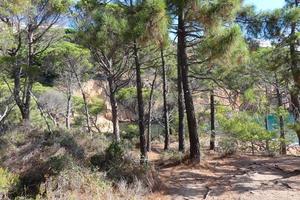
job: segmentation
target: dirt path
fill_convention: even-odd
[[[158,170],[161,181],[165,184],[163,194],[158,199],[186,200],[189,199],[226,200],[278,200],[300,200],[300,157],[289,156],[274,158],[255,156],[237,156],[221,159],[214,155],[206,155],[206,159],[198,166],[192,166],[184,164],[173,166],[161,166]],[[160,151],[158,148],[152,154]],[[156,156],[150,155],[156,158]]]

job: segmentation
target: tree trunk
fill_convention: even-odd
[[[84,109],[86,120],[87,128],[89,133],[91,132],[90,119],[88,105],[86,95],[84,91],[83,87],[81,83],[81,81],[78,74],[77,74],[76,70],[72,67],[72,70],[75,76],[76,80],[81,92],[84,104]]]
[[[297,30],[296,29],[297,23],[295,22],[291,24],[291,32],[290,36],[292,39],[290,43],[290,49],[291,65],[292,73],[295,84],[297,88],[298,93],[299,95],[300,85],[300,67],[296,64],[298,64],[297,47],[296,48],[297,42],[296,38],[297,38],[296,34]],[[299,1],[297,0],[295,0],[295,7],[298,7]]]
[[[269,131],[268,122],[268,117],[266,114],[265,119],[265,127],[266,131]],[[266,140],[266,150],[268,154],[270,151],[269,144],[269,140]]]
[[[214,96],[214,92],[212,89],[210,96],[210,113],[211,121],[210,119],[211,123],[211,129],[210,146],[210,150],[214,150],[215,148],[215,107]]]
[[[113,132],[115,139],[116,142],[120,142],[121,141],[120,136],[119,120],[118,117],[118,108],[117,101],[115,95],[114,84],[112,79],[110,77],[108,81],[109,85],[110,95],[109,94],[110,100],[112,111],[112,118],[113,128]]]
[[[141,156],[140,160],[141,164],[143,164],[147,163],[147,157],[146,140],[145,133],[144,114],[144,107],[143,92],[142,90],[143,88],[141,76],[141,68],[138,54],[138,50],[136,41],[134,41],[134,49],[133,47],[134,53],[135,62],[136,74],[136,87],[137,91],[138,107],[138,114],[139,120],[138,120],[140,136],[140,150]]]
[[[153,98],[153,96],[154,88],[157,76],[157,69],[156,67],[155,72],[154,78],[151,85],[151,86],[149,102],[148,107],[148,116],[147,133],[147,151],[150,152],[151,150],[151,131],[152,115]]]
[[[68,86],[67,99],[67,103],[66,118],[66,128],[69,129],[71,128],[70,122],[71,114],[71,100],[72,96],[71,94],[71,90],[70,86]]]
[[[180,152],[184,152],[185,150],[185,142],[184,123],[184,101],[182,83],[182,68],[181,70],[182,62],[181,53],[179,49],[181,48],[179,42],[177,44],[177,81],[178,99],[178,139],[179,144],[178,149]],[[178,19],[178,24],[179,22],[178,28],[178,32],[180,32],[179,25],[182,26],[183,26],[183,24],[182,19]]]
[[[293,115],[295,120],[296,128],[295,126],[295,131],[297,135],[298,139],[298,143],[300,147],[300,127],[299,129],[300,121],[300,105],[299,100],[297,94],[293,93],[295,92],[293,91],[290,92],[291,100],[291,104]]]
[[[22,115],[23,123],[27,125],[30,125],[30,109],[31,97],[31,93],[33,85],[33,80],[30,73],[30,69],[32,68],[33,64],[33,37],[32,24],[29,24],[28,27],[27,34],[28,44],[28,48],[27,61],[28,69],[26,73],[26,79],[24,85],[24,92],[23,96],[24,101],[22,106],[23,108],[21,113]]]
[[[281,138],[280,147],[280,152],[282,155],[286,155],[286,150],[285,135],[284,124],[284,120],[282,115],[280,115],[279,118],[280,134],[280,140]],[[278,104],[278,108],[279,108],[283,105],[282,100],[282,96],[280,92],[279,85],[276,77],[276,93]]]
[[[298,139],[299,147],[300,145],[300,127],[300,118],[299,114],[300,110],[300,105],[298,97],[299,97],[300,85],[300,68],[298,65],[298,58],[297,51],[296,47],[297,41],[293,40],[291,40],[290,45],[291,69],[295,86],[294,90],[291,93],[291,98],[293,106],[293,110],[295,118],[296,130],[295,129]],[[292,23],[291,28],[291,32],[290,37],[295,38],[296,38],[296,28],[297,24],[296,23]],[[297,0],[295,0],[295,7],[298,7],[299,1]]]
[[[168,105],[167,101],[168,89],[168,85],[166,72],[166,68],[164,56],[164,51],[163,47],[160,48],[161,52],[162,70],[163,88],[163,103],[164,119],[165,137],[164,146],[164,150],[168,150],[169,148],[170,138],[169,118]]]
[[[184,13],[182,9],[178,17],[178,53],[182,75],[182,85],[183,87],[185,104],[187,119],[189,133],[190,149],[190,157],[191,161],[196,163],[200,162],[200,146],[198,134],[198,128],[195,113],[193,101],[192,94],[190,90],[189,81],[188,77],[189,69],[187,61],[186,44],[186,34],[184,20]]]

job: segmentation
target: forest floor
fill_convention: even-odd
[[[150,160],[156,164],[156,168],[159,174],[159,178],[163,184],[160,191],[153,194],[149,199],[164,200],[188,200],[192,199],[223,200],[285,200],[300,200],[300,157],[292,156],[269,157],[263,156],[237,155],[223,158],[212,152],[207,151],[200,165],[190,165],[186,163],[161,163],[159,155],[163,150],[161,145],[154,145],[153,150],[149,155]]]

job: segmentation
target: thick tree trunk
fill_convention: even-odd
[[[134,49],[133,47],[134,53],[135,62],[136,74],[136,87],[137,91],[138,107],[138,115],[139,119],[138,120],[140,136],[140,150],[141,156],[140,160],[141,164],[143,164],[147,163],[147,154],[146,141],[145,132],[144,113],[144,107],[143,92],[142,90],[143,88],[141,76],[141,68],[138,54],[138,50],[136,41],[134,41]]]
[[[189,69],[187,61],[186,44],[186,34],[184,20],[184,13],[182,10],[179,14],[178,19],[178,53],[180,64],[179,62],[182,72],[182,85],[183,87],[185,104],[187,119],[189,133],[190,149],[190,158],[192,162],[196,162],[196,163],[200,162],[200,146],[198,134],[198,129],[192,95],[189,84],[188,73],[189,73]]]
[[[115,95],[114,84],[112,79],[110,77],[108,82],[109,84],[110,96],[109,94],[110,99],[110,102],[112,110],[112,118],[113,128],[113,132],[115,139],[116,142],[120,142],[121,141],[120,136],[119,120],[118,117],[118,106],[117,101]]]
[[[210,119],[211,125],[211,129],[210,146],[210,150],[214,150],[215,148],[215,110],[214,93],[212,89],[210,96],[210,113],[211,121]]]
[[[147,133],[147,151],[150,152],[151,150],[151,130],[152,118],[152,114],[153,98],[154,88],[157,76],[157,69],[156,67],[154,78],[151,85],[150,95],[148,107],[148,116]]]
[[[297,126],[296,132],[298,139],[299,147],[300,145],[300,128],[298,128],[300,125],[300,105],[298,97],[299,97],[300,85],[300,68],[298,65],[298,59],[296,47],[297,42],[292,40],[290,44],[290,49],[291,65],[292,73],[295,86],[294,90],[291,92],[291,96],[292,106],[294,114],[295,119],[295,123]],[[292,23],[291,28],[291,33],[290,37],[295,38],[296,32],[296,28],[297,24],[296,23]],[[295,0],[295,7],[298,7],[299,1],[297,0]]]
[[[295,126],[295,131],[297,135],[298,139],[298,143],[300,147],[300,130],[299,126],[300,122],[300,103],[298,98],[297,93],[296,93],[293,91],[290,92],[291,100],[291,104],[293,115],[295,120],[296,128]]]
[[[280,140],[281,138],[280,147],[280,152],[282,155],[286,155],[286,149],[285,136],[284,123],[284,119],[282,115],[280,115],[279,118],[280,134]],[[276,77],[276,93],[278,104],[278,108],[279,108],[283,105],[282,100],[282,96],[280,92],[279,85]]]
[[[166,68],[164,56],[164,51],[163,47],[160,48],[161,52],[162,70],[163,88],[163,109],[164,115],[163,113],[164,119],[165,138],[164,145],[164,150],[168,150],[169,149],[170,137],[169,117],[167,98],[168,92],[168,85],[166,72]]]

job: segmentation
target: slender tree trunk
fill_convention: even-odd
[[[210,96],[210,113],[211,121],[210,119],[211,125],[211,129],[210,146],[210,150],[214,150],[215,148],[215,107],[214,96],[214,92],[212,89]]]
[[[71,128],[70,122],[71,114],[71,103],[72,105],[71,98],[72,98],[71,91],[71,87],[69,84],[67,94],[67,103],[66,118],[66,128],[69,129]]]
[[[266,131],[269,131],[268,122],[268,117],[266,114],[265,119],[265,127]],[[266,143],[266,150],[268,154],[270,152],[269,145],[269,141],[267,138]]]
[[[83,86],[79,86],[81,87],[82,98],[83,96],[84,107],[86,119],[87,129],[89,133],[91,132],[90,119],[89,111],[88,106],[86,95],[82,87]]]
[[[193,101],[192,94],[190,89],[188,75],[189,71],[188,62],[187,64],[186,42],[186,34],[184,20],[184,13],[182,9],[178,17],[178,57],[179,55],[180,64],[182,72],[182,83],[184,94],[185,105],[189,132],[190,150],[190,160],[196,163],[200,162],[200,146],[198,134],[198,128]]]
[[[286,155],[286,150],[285,135],[284,124],[284,120],[282,115],[280,115],[279,118],[280,134],[281,143],[280,146],[280,152],[282,155]],[[276,79],[276,93],[278,104],[278,108],[279,108],[283,105],[282,100],[282,96],[280,92],[278,80],[277,82],[277,77]]]
[[[164,56],[164,51],[163,47],[160,48],[161,52],[162,70],[163,88],[163,103],[164,119],[165,137],[164,146],[164,150],[168,150],[169,149],[170,137],[169,117],[167,98],[168,92],[168,85],[166,72],[166,68]]]
[[[141,76],[141,68],[138,53],[138,49],[136,41],[134,41],[134,49],[133,47],[134,53],[135,62],[136,74],[136,87],[137,91],[138,107],[138,114],[139,120],[138,120],[140,136],[140,150],[141,156],[140,160],[141,164],[143,164],[147,163],[147,154],[146,141],[145,132],[144,113],[144,107],[143,92],[142,90],[143,88]]]
[[[265,124],[265,127],[266,131],[269,131],[268,120],[268,111],[267,113],[266,111],[264,120]],[[266,141],[266,150],[268,154],[270,153],[269,142],[268,138]],[[265,94],[267,100],[268,98],[268,88],[266,85],[265,90]],[[268,104],[267,106],[269,106]]]
[[[117,101],[115,95],[114,84],[112,79],[110,77],[108,81],[109,85],[110,95],[109,94],[110,100],[112,111],[112,117],[113,129],[113,133],[115,137],[116,142],[120,142],[121,141],[120,136],[119,120],[118,117],[118,106]]]
[[[25,81],[23,99],[24,99],[22,107],[23,107],[21,114],[22,114],[23,123],[27,125],[30,125],[30,109],[31,97],[31,93],[33,85],[33,78],[30,76],[32,76],[29,71],[26,75],[28,76],[25,78],[29,80],[27,81]],[[32,24],[29,24],[28,27],[27,34],[28,44],[28,48],[27,61],[28,69],[31,69],[33,65],[33,35]]]
[[[84,109],[86,120],[87,129],[90,134],[91,131],[90,118],[88,106],[87,98],[85,93],[80,79],[79,76],[74,68],[72,67],[73,72],[75,76],[76,80],[81,92],[84,104]]]
[[[179,42],[177,44],[177,80],[178,100],[178,136],[179,144],[178,149],[180,152],[184,152],[185,150],[185,142],[184,123],[184,101],[182,83],[182,68],[181,70],[182,62],[182,57],[181,53],[179,49],[181,48]],[[178,24],[179,22],[178,28],[178,32],[180,32],[180,26],[183,26],[183,22],[182,19],[178,19]]]
[[[151,137],[152,133],[151,132],[152,116],[153,99],[154,88],[157,76],[157,67],[155,70],[154,78],[151,85],[150,95],[148,107],[148,116],[147,133],[147,151],[150,152],[151,150]]]

